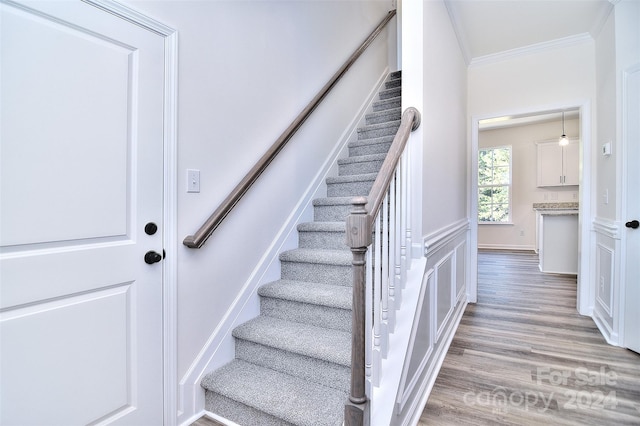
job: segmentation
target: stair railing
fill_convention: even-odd
[[[245,194],[282,149],[341,78],[382,31],[386,25],[396,14],[396,10],[391,10],[359,47],[355,51],[295,119],[231,192],[222,203],[193,235],[189,235],[183,240],[183,244],[190,248],[201,248],[207,240]]]
[[[395,305],[399,303],[401,288],[404,284],[407,266],[407,248],[410,241],[408,214],[408,162],[405,148],[411,132],[420,127],[421,117],[417,109],[410,107],[403,112],[400,126],[374,183],[367,197],[354,197],[352,201],[353,208],[346,221],[346,243],[351,249],[353,257],[352,340],[351,363],[351,382],[349,400],[345,406],[345,426],[359,426],[369,424],[369,399],[371,387],[379,384],[381,363],[388,349],[388,336],[395,324]]]

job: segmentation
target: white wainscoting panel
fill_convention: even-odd
[[[609,344],[619,345],[620,303],[619,277],[621,241],[621,227],[619,222],[601,218],[596,218],[593,222],[593,226],[596,236],[594,240],[595,264],[594,290],[593,317],[594,321]]]
[[[425,404],[462,315],[466,306],[467,266],[469,230],[468,221],[464,220],[448,226],[424,239],[425,266],[418,303],[415,311],[409,343],[406,352],[396,398],[395,410],[388,424],[395,425],[404,425],[415,424]]]

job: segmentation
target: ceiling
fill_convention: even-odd
[[[537,46],[552,45],[588,37],[596,37],[614,5],[608,0],[444,0],[465,58],[468,64],[499,54],[512,53]]]
[[[546,111],[517,116],[505,116],[492,118],[479,121],[479,130],[481,131],[509,127],[529,125],[534,123],[551,122],[555,121],[560,122],[563,117],[563,112],[565,120],[575,119],[579,119],[579,110],[576,108],[560,111]]]

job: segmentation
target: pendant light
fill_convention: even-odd
[[[562,135],[559,140],[559,145],[561,146],[565,146],[569,144],[569,140],[565,133],[564,118],[564,110],[562,113]]]

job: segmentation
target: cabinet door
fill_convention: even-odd
[[[571,141],[569,145],[565,146],[563,150],[563,163],[564,185],[579,185],[579,141]]]
[[[562,148],[556,143],[550,142],[552,143],[542,143],[538,144],[537,149],[538,156],[537,161],[537,187],[554,186],[561,186],[563,178],[562,167]]]

